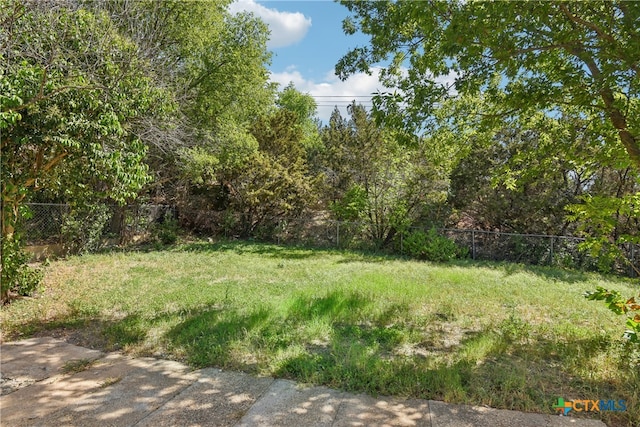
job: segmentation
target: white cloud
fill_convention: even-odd
[[[294,67],[290,66],[283,72],[271,74],[271,81],[279,83],[281,88],[292,82],[301,93],[308,93],[314,97],[318,105],[318,116],[324,123],[328,123],[331,114],[335,106],[338,106],[343,117],[347,117],[346,107],[354,100],[366,107],[372,106],[371,97],[379,90],[385,89],[378,80],[379,68],[372,69],[372,75],[361,73],[355,74],[345,81],[342,81],[331,71],[318,81],[307,79]]]
[[[308,93],[314,97],[318,105],[318,116],[324,123],[328,123],[331,114],[335,106],[338,106],[343,117],[348,117],[347,107],[353,100],[369,109],[372,105],[372,98],[375,93],[392,91],[381,84],[378,79],[381,67],[372,67],[370,76],[365,73],[354,74],[345,81],[341,81],[335,74],[333,70],[326,73],[324,77],[318,81],[306,78],[291,64],[281,73],[271,73],[271,81],[280,84],[280,90],[293,81],[297,90],[303,93]],[[457,74],[453,72],[448,75],[437,77],[435,81],[450,88],[450,93],[455,96],[456,92],[453,86]],[[407,70],[402,70],[405,74]]]
[[[264,21],[268,25],[271,32],[268,44],[270,49],[292,45],[303,39],[312,24],[311,19],[298,12],[293,12],[279,11],[275,9],[271,9],[255,2],[255,0],[236,0],[228,6],[231,13],[237,13],[245,11],[253,13]]]

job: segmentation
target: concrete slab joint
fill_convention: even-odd
[[[0,355],[0,376],[3,385],[0,400],[0,424],[4,426],[135,426],[139,427],[172,426],[306,426],[333,427],[372,426],[459,427],[501,426],[604,427],[602,421],[503,410],[416,399],[405,400],[348,393],[323,387],[307,387],[288,380],[259,377],[211,368],[193,371],[186,365],[173,361],[150,358],[132,358],[116,353],[108,354],[76,346],[51,338],[34,338],[21,341],[2,344]]]

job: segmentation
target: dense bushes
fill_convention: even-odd
[[[449,261],[455,258],[461,254],[460,248],[451,240],[443,236],[439,235],[436,229],[432,228],[426,233],[422,231],[411,232],[403,241],[403,250],[413,257],[424,260],[439,262]]]
[[[7,238],[2,238],[2,252],[1,287],[2,303],[8,302],[9,291],[21,295],[29,295],[33,293],[43,278],[43,274],[41,270],[33,268],[28,265],[30,255],[23,250],[19,240],[15,238],[11,239]]]
[[[83,204],[74,207],[65,217],[62,227],[62,234],[66,249],[73,253],[82,253],[95,251],[100,247],[105,228],[111,216],[108,205],[102,204]]]

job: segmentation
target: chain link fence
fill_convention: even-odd
[[[28,211],[24,213],[21,219],[21,228],[23,232],[25,240],[28,245],[33,245],[37,244],[42,245],[62,242],[62,229],[64,221],[70,210],[68,205],[61,204],[39,203],[31,203],[27,205]]]
[[[500,261],[538,265],[556,266],[596,272],[599,268],[598,258],[580,249],[580,244],[586,241],[581,237],[509,233],[478,230],[452,229],[439,229],[438,233],[453,241],[466,252],[468,257],[475,260]],[[404,233],[392,233],[390,227],[361,222],[350,222],[325,219],[295,219],[279,221],[271,238],[256,237],[282,244],[295,244],[323,248],[359,249],[391,252],[405,254],[404,241]],[[640,245],[624,244],[619,247],[622,257],[614,261],[611,266],[611,271],[624,276],[637,277],[636,271],[640,268]],[[422,231],[427,232],[428,228],[411,227],[408,232]]]
[[[75,206],[63,204],[39,203],[29,203],[20,221],[20,227],[27,245],[68,244],[75,240],[81,243],[89,237],[104,240],[116,240],[120,243],[125,243],[132,240],[136,237],[150,232],[154,226],[167,220],[176,218],[176,211],[174,207],[167,205],[154,205],[150,204],[123,206],[100,204],[101,205]]]
[[[101,205],[100,210],[93,207],[76,207],[60,204],[33,203],[27,205],[31,213],[23,220],[23,229],[26,242],[31,245],[54,244],[69,244],[76,239],[76,245],[91,249],[86,236],[79,236],[80,230],[93,229],[93,239],[117,239],[117,243],[129,243],[139,236],[144,237],[165,221],[179,219],[181,223],[189,224],[189,218],[183,217],[194,213],[181,212],[182,218],[178,218],[178,211],[173,206],[148,204],[125,206]],[[557,236],[456,229],[439,229],[439,234],[450,239],[466,252],[468,257],[475,260],[502,261],[539,265],[558,266],[590,271],[598,269],[598,260],[579,248],[584,239],[568,236]],[[404,233],[396,233],[389,225],[358,222],[338,221],[326,218],[270,219],[254,229],[249,237],[280,244],[301,245],[309,247],[370,250],[404,254]],[[626,244],[619,247],[623,257],[613,263],[612,271],[625,276],[637,277],[636,271],[640,266],[640,245]],[[235,236],[220,224],[207,232],[230,238]],[[415,227],[409,229],[408,233],[429,230]],[[212,216],[210,213],[200,211],[199,215]]]

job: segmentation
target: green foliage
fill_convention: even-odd
[[[357,221],[365,218],[369,202],[368,196],[366,191],[360,184],[353,184],[347,191],[341,199],[334,202],[330,205],[330,209],[337,219],[341,221]]]
[[[591,254],[593,258],[597,259],[597,268],[602,272],[608,273],[614,271],[618,267],[629,265],[639,274],[638,266],[632,264],[630,260],[626,259],[620,246],[628,243],[637,244],[640,240],[640,231],[637,226],[640,219],[640,192],[627,194],[622,189],[616,196],[596,195],[586,195],[580,198],[582,203],[569,206],[570,218],[578,223],[578,231],[587,236],[580,248]],[[632,186],[631,191],[638,188]]]
[[[31,295],[37,288],[43,277],[43,271],[28,265],[31,255],[24,251],[20,241],[15,238],[2,238],[2,245],[1,284],[1,293],[3,297],[2,303],[7,303],[4,299],[9,292],[13,292],[19,295]]]
[[[403,144],[398,134],[378,125],[364,107],[354,103],[348,107],[350,116],[348,120],[342,117],[337,108],[332,114],[329,125],[322,129],[321,134],[324,146],[323,161],[326,188],[324,198],[339,220],[361,220],[368,224],[368,233],[372,242],[378,247],[389,245],[397,234],[422,216],[427,208],[443,201],[448,166],[434,161],[422,140],[412,141],[411,145]]]
[[[170,214],[166,214],[162,221],[162,222],[156,224],[153,229],[152,232],[154,240],[164,245],[171,245],[176,243],[178,239],[179,226],[177,220]]]
[[[146,160],[156,180],[144,189],[156,203],[179,204],[187,209],[216,210],[227,202],[219,194],[230,176],[246,165],[257,149],[257,145],[248,128],[255,119],[273,108],[276,85],[269,82],[268,64],[272,54],[267,50],[268,28],[256,15],[245,13],[232,14],[228,8],[229,1],[208,0],[189,2],[169,0],[162,2],[153,1],[117,2],[106,0],[91,0],[83,3],[92,10],[107,13],[121,32],[136,42],[140,53],[148,62],[155,82],[167,90],[167,98],[174,100],[172,114],[165,118],[153,117],[140,123],[140,131],[149,147]]]
[[[64,217],[61,229],[63,241],[67,250],[72,253],[88,253],[99,249],[103,242],[105,227],[108,221],[111,217],[109,208],[107,205],[95,203],[85,203],[73,206],[71,209]]]
[[[387,63],[380,72],[382,83],[393,89],[378,94],[374,102],[378,112],[392,124],[416,130],[438,121],[433,112],[438,103],[453,96],[483,94],[490,108],[482,112],[483,122],[500,122],[503,118],[533,111],[544,111],[554,115],[565,106],[592,117],[603,135],[613,135],[602,146],[602,153],[615,144],[624,149],[629,160],[640,168],[640,124],[638,117],[640,88],[636,83],[639,70],[635,62],[640,52],[640,40],[637,36],[637,20],[640,15],[640,4],[621,1],[591,3],[541,2],[387,2],[345,1],[341,3],[354,14],[345,21],[345,30],[350,34],[360,31],[370,36],[370,45],[352,49],[336,65],[337,72],[343,79],[356,72],[370,72],[372,67],[382,62]]]
[[[147,149],[134,130],[136,124],[153,114],[160,118],[168,108],[163,89],[157,87],[149,76],[146,62],[138,54],[138,48],[131,40],[117,32],[110,18],[103,13],[93,13],[81,7],[71,8],[64,2],[54,2],[56,8],[33,1],[3,0],[0,9],[1,30],[4,35],[0,84],[1,165],[2,229],[3,238],[12,239],[21,206],[27,198],[42,189],[61,198],[75,200],[106,198],[122,203],[136,196],[138,192],[150,179],[144,160]],[[87,227],[78,223],[67,225],[75,247],[80,248],[94,239],[81,231]]]
[[[312,192],[311,187],[312,179],[308,178],[304,149],[301,144],[302,129],[296,125],[297,119],[293,112],[281,109],[259,118],[247,130],[233,123],[220,126],[216,133],[203,144],[180,151],[180,167],[191,186],[190,202],[196,211],[208,210],[218,213],[214,222],[227,233],[251,234],[264,221],[275,223],[277,217],[299,214]],[[197,227],[214,228],[198,219]]]
[[[589,238],[586,245],[601,256],[601,270],[610,269],[617,244],[638,240],[638,174],[640,170],[640,95],[638,59],[640,46],[636,23],[640,15],[640,4],[620,1],[590,3],[540,2],[389,2],[342,1],[353,14],[345,20],[344,29],[349,35],[359,31],[370,36],[370,45],[350,50],[335,67],[342,78],[384,64],[379,73],[381,81],[390,89],[374,97],[375,116],[393,128],[429,134],[433,152],[452,153],[451,159],[463,158],[453,177],[452,201],[461,215],[457,218],[480,228],[507,227],[514,231],[567,234],[577,230]],[[572,225],[562,213],[565,207],[571,210]]]
[[[284,109],[295,113],[298,119],[296,124],[302,129],[303,137],[301,143],[308,151],[317,150],[321,145],[321,141],[316,121],[314,118],[317,112],[317,104],[314,98],[308,93],[304,94],[298,91],[292,81],[278,95],[276,101],[276,105]]]
[[[624,298],[617,290],[609,290],[603,287],[598,286],[595,291],[587,291],[584,295],[588,300],[597,301],[603,301],[609,310],[618,315],[626,315],[626,325],[629,329],[624,332],[624,337],[632,343],[640,346],[640,293],[638,296],[639,300],[636,302],[636,297]]]
[[[409,233],[403,240],[403,249],[410,255],[418,259],[437,262],[445,262],[454,259],[459,254],[459,249],[453,241],[445,237],[440,235],[436,229],[432,228],[426,233],[422,231],[414,231]]]
[[[549,118],[541,114],[535,114],[526,120],[522,119],[503,125],[491,138],[472,139],[467,153],[454,168],[451,177],[451,191],[448,199],[458,214],[458,218],[464,218],[465,227],[488,230],[500,229],[517,233],[558,235],[575,233],[579,223],[570,224],[567,220],[567,207],[580,201],[580,194],[587,192],[611,193],[611,185],[627,187],[632,174],[621,180],[614,174],[610,162],[594,162],[595,151],[591,135],[585,128],[586,122],[565,117]],[[609,186],[593,185],[605,181]],[[570,147],[574,153],[565,151]]]

